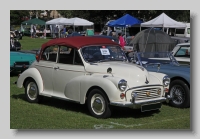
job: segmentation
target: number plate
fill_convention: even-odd
[[[162,104],[160,103],[153,103],[155,104],[142,105],[141,110],[142,112],[149,111],[153,110],[160,109]]]

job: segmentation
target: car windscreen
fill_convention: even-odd
[[[158,63],[163,64],[174,64],[178,65],[179,64],[170,52],[144,52],[142,53],[135,53],[135,55],[134,59],[136,63],[147,64],[154,64]]]
[[[91,46],[83,47],[81,50],[82,55],[85,61],[88,62],[98,62],[115,61],[127,61],[127,59],[125,55],[125,54],[121,48],[121,47],[113,45],[109,46],[110,45],[100,45],[102,46],[96,45],[98,46]]]

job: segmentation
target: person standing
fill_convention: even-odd
[[[36,27],[37,26],[33,25],[33,38],[36,38]]]
[[[125,42],[124,37],[120,34],[122,33],[118,33],[119,44],[120,44],[123,50],[124,50]]]
[[[64,27],[62,33],[63,38],[67,37],[66,36],[66,27]]]
[[[110,26],[109,29],[107,33],[107,36],[112,36],[112,28]]]
[[[31,39],[33,36],[33,26],[32,24],[30,30],[31,35]]]
[[[54,30],[55,36],[55,38],[58,38],[59,29],[57,25]]]

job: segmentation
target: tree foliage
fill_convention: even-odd
[[[20,25],[22,21],[23,22],[24,21],[23,18],[27,16],[29,17],[29,11],[27,10],[11,10],[10,13],[10,25]]]
[[[129,14],[139,19],[144,21],[148,21],[156,17],[162,13],[164,12],[166,14],[173,19],[179,21],[190,22],[190,11],[188,10],[58,10],[59,13],[64,17],[70,18],[75,17],[83,18],[93,22],[96,24],[105,24],[108,20],[117,19],[124,15],[128,13]],[[10,24],[21,24],[23,15],[24,16],[28,16],[29,18],[29,12],[30,10],[11,10],[10,13]],[[46,10],[47,12],[47,18],[46,16],[44,20],[47,21],[51,19],[50,16],[50,14],[51,10]],[[32,10],[32,11],[36,12],[37,11],[39,15],[41,11],[42,10]]]

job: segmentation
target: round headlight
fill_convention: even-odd
[[[118,87],[121,91],[125,91],[127,87],[127,81],[126,81],[123,79],[119,81],[118,86]]]
[[[170,83],[170,78],[168,76],[164,76],[163,79],[163,84],[165,87],[169,85]]]

